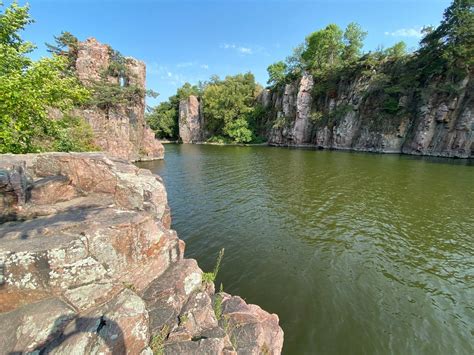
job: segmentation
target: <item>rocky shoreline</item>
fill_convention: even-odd
[[[283,333],[277,315],[268,313],[257,306],[247,304],[240,297],[215,292],[213,282],[203,281],[203,273],[194,259],[183,258],[185,244],[170,227],[170,215],[165,188],[160,178],[125,161],[97,153],[46,153],[22,155],[3,155],[0,164],[1,217],[0,232],[0,340],[2,344],[0,354],[39,352],[62,354],[71,353],[158,354],[280,354],[283,342]]]

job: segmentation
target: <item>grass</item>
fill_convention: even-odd
[[[166,323],[159,332],[153,336],[150,343],[150,347],[154,355],[163,355],[164,353],[164,343],[168,336],[170,331],[170,328]]]
[[[124,289],[125,288],[132,290],[130,291],[136,292],[136,287],[131,283],[123,282]]]
[[[221,320],[222,316],[222,309],[223,295],[222,297],[223,290],[223,286],[221,282],[219,293],[215,295],[215,296],[213,304],[213,308],[216,318],[218,321]]]
[[[222,248],[219,253],[217,259],[216,264],[212,272],[203,273],[202,275],[202,279],[204,283],[208,283],[213,282],[215,281],[220,268],[221,263],[224,255],[224,248]]]
[[[178,317],[178,321],[179,321],[178,325],[180,325],[180,326],[184,324],[189,320],[189,316],[187,314],[183,314],[179,316]]]

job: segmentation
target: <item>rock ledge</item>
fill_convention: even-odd
[[[195,260],[183,258],[184,244],[170,228],[170,216],[165,188],[160,178],[123,160],[113,159],[102,154],[70,153],[47,153],[23,155],[3,155],[0,164],[0,330],[1,354],[39,352],[63,354],[153,354],[280,354],[283,342],[283,333],[277,316],[267,313],[258,306],[246,304],[241,298],[222,293],[215,295],[214,286],[203,282],[202,273]],[[215,315],[215,304],[220,304],[221,314]]]

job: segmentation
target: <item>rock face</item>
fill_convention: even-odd
[[[0,354],[41,351],[59,354],[156,354],[279,354],[282,348],[283,332],[278,324],[278,317],[265,312],[258,306],[246,304],[241,298],[214,292],[214,285],[203,282],[202,271],[194,260],[183,258],[184,244],[170,228],[170,216],[165,189],[161,179],[147,170],[140,169],[124,161],[93,153],[46,153],[26,155],[3,155],[0,164],[1,223],[0,230]],[[221,311],[216,314],[216,304]]]
[[[367,95],[367,90],[372,83],[369,78],[357,77],[340,82],[335,90],[329,92],[315,101],[311,93],[314,81],[310,75],[305,74],[299,81],[286,85],[285,89],[275,91],[265,90],[260,96],[260,103],[267,109],[271,128],[267,133],[269,143],[274,145],[315,146],[322,148],[438,156],[469,158],[474,150],[474,81],[469,77],[458,83],[454,94],[442,90],[444,83],[433,79],[420,95],[401,96],[397,106],[397,113],[390,116],[383,112],[384,102],[382,98],[374,94]]]
[[[195,95],[191,95],[186,99],[181,100],[179,104],[179,135],[183,143],[192,143],[201,142],[204,138],[204,128],[203,117],[201,113],[201,107],[199,99]]]
[[[145,107],[145,99],[141,98],[132,104],[120,104],[108,109],[102,109],[94,107],[74,112],[87,120],[93,129],[95,138],[95,144],[110,155],[132,161],[162,159],[164,154],[164,149],[161,143],[155,139],[154,134],[150,128],[146,126],[144,117]],[[107,44],[102,44],[93,38],[79,43],[76,64],[76,71],[79,78],[85,85],[90,85],[101,78],[101,74],[107,69],[111,60],[110,48]],[[122,85],[132,84],[145,90],[146,68],[144,63],[128,56],[126,63],[130,75],[123,79]],[[119,80],[113,76],[106,79],[118,84]]]

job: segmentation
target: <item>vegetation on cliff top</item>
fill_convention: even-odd
[[[460,82],[472,73],[474,57],[474,0],[454,0],[445,12],[441,24],[436,28],[423,28],[424,36],[420,43],[420,47],[415,53],[407,53],[405,43],[400,42],[387,49],[380,48],[374,51],[363,54],[361,51],[366,33],[357,24],[351,23],[343,32],[337,25],[332,24],[307,36],[304,43],[296,47],[292,55],[281,61],[270,65],[267,69],[269,75],[268,86],[274,92],[282,92],[286,84],[295,82],[305,73],[310,74],[314,77],[313,98],[313,123],[331,127],[342,115],[336,111],[327,113],[327,99],[337,98],[340,86],[351,82],[360,81],[366,83],[366,90],[363,99],[373,101],[374,110],[364,116],[369,126],[377,126],[377,129],[391,129],[396,126],[401,116],[409,113],[410,107],[402,107],[403,97],[419,97],[423,93],[431,95],[436,93],[446,95],[454,95],[460,86]],[[341,111],[351,107],[339,107]]]

